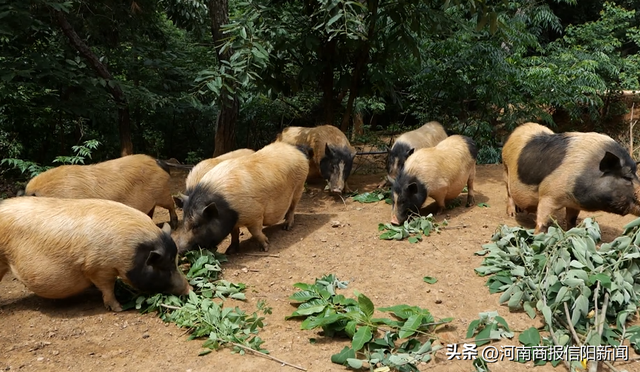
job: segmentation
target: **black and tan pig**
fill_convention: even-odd
[[[121,306],[115,298],[114,287],[117,277],[141,291],[151,293],[187,294],[191,288],[182,272],[177,267],[177,248],[170,235],[171,229],[166,223],[163,229],[158,228],[144,213],[120,203],[98,199],[66,199],[27,196],[0,201],[0,280],[9,271],[31,291],[44,298],[58,299],[73,296],[94,285],[101,291],[105,306],[114,311],[122,311]]]
[[[214,158],[206,159],[200,162],[195,166],[191,170],[188,175],[186,179],[185,185],[186,189],[193,189],[196,185],[208,171],[215,167],[216,165],[225,160],[248,155],[252,154],[256,151],[249,149],[239,149],[224,154]]]
[[[457,198],[466,185],[468,189],[467,208],[474,203],[474,181],[476,169],[477,146],[471,138],[460,135],[452,135],[443,140],[434,147],[417,149],[407,160],[404,166],[400,170],[395,181],[392,181],[392,211],[391,224],[403,224],[412,213],[419,215],[421,209],[425,204],[427,197],[433,198],[438,204],[438,213],[442,213],[447,201]]]
[[[557,213],[564,208],[568,228],[575,227],[580,210],[591,211],[603,211],[620,215],[634,214],[640,216],[640,205],[638,201],[640,194],[640,182],[636,174],[636,164],[622,146],[608,136],[597,133],[583,133],[577,132],[555,133],[548,128],[535,123],[526,123],[515,129],[506,141],[502,151],[505,179],[508,199],[507,214],[514,217],[517,208],[531,212],[536,212],[536,233],[546,230],[551,217],[557,218]]]
[[[395,141],[389,153],[387,161],[387,171],[389,180],[395,180],[399,171],[404,165],[409,156],[416,150],[422,148],[434,147],[443,140],[448,137],[447,133],[439,122],[433,121],[425,124],[421,127],[415,130],[407,132],[399,136]]]
[[[320,176],[328,182],[330,191],[334,193],[350,192],[347,181],[352,169],[354,159],[357,151],[352,147],[344,133],[336,127],[331,125],[323,125],[312,128],[300,127],[287,127],[278,135],[276,140],[294,145],[298,145],[309,146],[313,152],[313,156],[309,163],[309,179]]]
[[[178,221],[174,203],[169,188],[169,169],[164,166],[165,164],[147,155],[137,154],[89,165],[63,165],[46,171],[31,179],[27,185],[25,191],[25,196],[50,197],[77,199],[83,199],[90,198],[111,200],[122,203],[145,213],[152,218],[156,205],[168,209],[170,216],[170,226],[176,229]]]
[[[304,184],[308,174],[311,152],[309,148],[298,147],[282,142],[275,142],[250,155],[225,160],[205,174],[198,184],[192,189],[186,189],[186,195],[182,195],[184,215],[183,222],[174,235],[179,251],[183,252],[198,246],[210,248],[217,246],[230,232],[232,238],[231,245],[227,248],[228,252],[236,250],[239,244],[239,227],[246,227],[253,237],[257,239],[264,251],[269,249],[269,240],[263,232],[263,227],[277,224],[285,220],[284,228],[288,230],[293,227],[295,210],[304,190]]]

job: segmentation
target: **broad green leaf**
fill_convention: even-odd
[[[519,335],[518,340],[523,344],[526,346],[538,346],[540,343],[541,339],[539,331],[534,327],[530,327],[530,328],[524,331]]]
[[[423,319],[423,314],[416,314],[409,317],[404,324],[400,330],[399,335],[400,338],[406,338],[414,334],[419,327],[422,323]]]
[[[368,326],[362,326],[358,328],[352,339],[352,350],[358,351],[362,349],[366,343],[370,341],[372,337],[372,329]]]
[[[374,306],[372,302],[368,297],[361,293],[357,293],[357,298],[360,308],[365,315],[370,318],[372,315],[373,317],[374,310]]]
[[[429,284],[435,284],[437,281],[437,279],[433,277],[428,276],[424,276],[426,277],[423,277],[423,281]]]
[[[347,359],[356,357],[356,353],[355,352],[352,348],[348,347],[345,346],[340,352],[331,356],[331,361],[334,363],[342,365],[346,365],[347,361]]]

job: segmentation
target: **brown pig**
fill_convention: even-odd
[[[186,189],[192,189],[202,178],[207,172],[221,162],[228,159],[249,155],[254,153],[256,151],[249,149],[240,149],[223,154],[214,158],[206,159],[198,163],[189,173],[186,180]]]
[[[172,228],[177,227],[178,220],[173,200],[169,188],[169,169],[164,167],[165,163],[143,154],[137,154],[123,157],[90,165],[63,165],[49,170],[40,174],[29,181],[25,190],[25,196],[52,197],[78,199],[90,198],[111,200],[119,202],[146,213],[152,218],[156,205],[168,209]]]
[[[78,294],[93,284],[101,291],[105,306],[114,311],[123,310],[114,295],[114,287],[117,277],[141,291],[152,293],[164,292],[177,295],[188,294],[190,287],[184,275],[177,267],[177,248],[170,236],[170,227],[166,223],[162,231],[144,213],[120,203],[99,199],[65,199],[25,196],[0,201],[0,280],[9,271],[29,289],[39,296],[54,299],[65,298]]]
[[[216,247],[230,232],[233,240],[227,251],[235,251],[239,244],[239,227],[246,227],[254,238],[258,240],[265,252],[269,249],[269,241],[262,230],[264,226],[274,225],[285,219],[284,229],[289,230],[293,226],[295,210],[302,195],[309,168],[308,164],[311,150],[302,146],[296,147],[283,142],[275,142],[250,155],[225,160],[205,174],[198,184],[192,189],[186,189],[186,195],[182,195],[184,215],[183,222],[174,235],[180,253],[198,246],[207,247]]]
[[[580,211],[603,211],[620,215],[634,214],[640,216],[640,205],[638,201],[640,194],[640,181],[636,174],[637,166],[626,150],[610,137],[597,133],[583,133],[577,132],[555,133],[548,128],[535,123],[525,123],[514,130],[503,147],[502,154],[508,201],[507,212],[510,216],[515,216],[517,208],[536,213],[536,224],[535,233],[546,231],[551,217],[557,218],[557,213],[564,208],[568,229],[575,227]]]
[[[460,194],[466,184],[468,191],[466,207],[471,206],[474,202],[474,182],[476,167],[477,148],[475,143],[471,138],[460,135],[452,135],[439,143],[434,147],[417,149],[408,159],[401,169],[396,180],[392,181],[392,197],[393,201],[391,223],[400,225],[406,221],[411,213],[419,214],[428,197],[432,197],[438,203],[438,213],[442,213],[446,202],[455,198]]]
[[[408,157],[416,150],[422,148],[433,147],[446,138],[447,134],[442,126],[439,122],[433,121],[427,123],[415,130],[407,132],[399,136],[395,141],[389,153],[387,164],[388,179],[395,180],[399,171],[404,165]]]
[[[320,176],[328,182],[330,191],[336,193],[351,192],[347,184],[347,179],[350,175],[356,151],[350,144],[344,133],[336,127],[331,125],[323,125],[312,128],[300,127],[287,127],[278,135],[276,140],[294,145],[300,145],[309,146],[313,152],[313,156],[309,163],[310,168],[309,173],[310,178]]]

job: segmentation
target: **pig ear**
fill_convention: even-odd
[[[416,183],[414,182],[412,183],[410,183],[407,187],[407,191],[411,194],[416,194],[418,192],[418,188]]]
[[[333,153],[331,149],[328,144],[325,144],[325,155],[328,157],[333,157]]]
[[[408,150],[406,154],[407,158],[413,154],[415,150],[416,149],[412,148]]]
[[[202,211],[202,215],[205,219],[209,220],[214,218],[218,216],[218,211],[217,207],[214,202],[213,202],[208,205],[204,207]]]
[[[599,168],[601,172],[607,173],[616,171],[621,169],[620,158],[612,153],[607,151],[604,156],[600,163]]]
[[[150,266],[154,266],[159,262],[162,257],[162,254],[156,250],[152,251],[150,251],[146,261],[146,265]]]
[[[164,223],[162,227],[162,229],[163,233],[169,236],[171,235],[171,227],[168,223]]]
[[[173,196],[174,201],[177,207],[182,208],[183,208],[183,205],[187,202],[189,198],[188,196],[181,193],[177,193],[179,194]]]

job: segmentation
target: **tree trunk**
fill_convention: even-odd
[[[336,44],[336,39],[332,39],[320,48],[320,55],[324,65],[322,75],[321,88],[323,92],[323,98],[322,102],[324,115],[324,120],[325,124],[333,124],[334,114],[335,110],[334,88],[334,63],[333,63]]]
[[[341,129],[344,133],[347,130],[353,109],[353,105],[357,94],[359,83],[364,72],[369,59],[369,55],[371,46],[371,41],[374,36],[375,30],[375,25],[377,21],[377,13],[379,0],[369,0],[367,5],[370,13],[369,26],[367,38],[359,49],[358,56],[350,84],[348,101],[345,112],[342,119]]]
[[[221,89],[219,110],[216,121],[215,147],[213,157],[235,150],[235,128],[239,112],[239,103],[237,95],[228,93],[225,89]],[[214,45],[220,65],[224,61],[229,61],[232,51],[228,49],[226,52],[222,53],[221,49],[223,44],[224,35],[222,33],[220,27],[228,23],[228,0],[209,0],[208,4],[211,23],[211,31]]]
[[[85,58],[90,66],[96,71],[99,76],[108,83],[104,86],[112,96],[118,108],[118,113],[121,156],[133,154],[133,145],[131,139],[131,134],[129,108],[124,93],[118,84],[116,84],[107,68],[83,41],[75,31],[62,12],[54,9],[51,9],[56,18],[59,25],[72,46]]]

